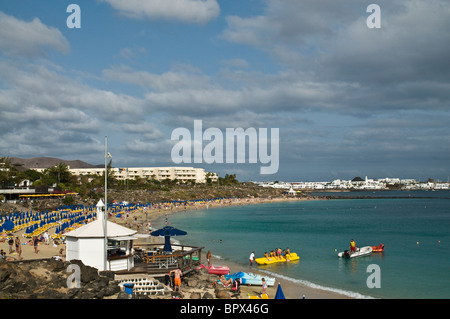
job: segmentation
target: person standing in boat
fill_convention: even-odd
[[[350,253],[352,253],[356,252],[356,244],[354,240],[355,239],[351,239],[350,246]]]

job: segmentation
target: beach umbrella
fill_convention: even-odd
[[[150,233],[153,236],[164,236],[165,240],[165,244],[163,250],[165,252],[172,252],[172,249],[170,241],[170,237],[173,236],[178,236],[187,235],[187,232],[177,229],[171,226],[166,226],[162,228],[157,230]]]
[[[280,283],[279,282],[277,289],[276,294],[274,299],[286,299],[282,290],[281,287]]]
[[[15,225],[14,224],[11,220],[6,220],[3,224],[3,230],[9,231],[13,230]]]

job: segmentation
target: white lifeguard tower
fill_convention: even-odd
[[[293,190],[292,186],[291,186],[288,192],[288,195],[291,196],[296,196],[297,195],[296,191]]]
[[[121,226],[113,222],[107,221],[106,224],[108,244],[105,246],[105,229],[104,204],[101,198],[96,206],[97,208],[97,219],[91,222],[65,234],[66,238],[66,260],[80,260],[86,265],[96,268],[100,271],[108,270],[112,271],[125,270],[129,270],[134,267],[133,248],[133,240],[139,238],[133,236],[137,231]],[[106,247],[107,253],[105,251]]]

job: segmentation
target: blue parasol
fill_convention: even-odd
[[[9,231],[13,230],[15,226],[13,222],[10,220],[6,220],[3,224],[3,229],[7,231]]]
[[[274,299],[286,299],[282,290],[281,287],[280,283],[279,282],[277,289],[276,294]]]
[[[157,230],[150,233],[153,236],[164,236],[165,238],[165,244],[163,250],[165,252],[172,252],[172,249],[170,241],[170,237],[173,236],[178,236],[187,235],[187,232],[177,229],[171,226],[166,226],[162,228]]]

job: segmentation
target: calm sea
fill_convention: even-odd
[[[320,287],[356,297],[395,298],[450,298],[450,191],[385,192],[339,193],[338,196],[374,196],[367,199],[342,199],[290,202],[227,207],[173,214],[168,218],[172,226],[187,231],[188,235],[174,238],[178,241],[203,246],[214,255],[223,259],[223,265],[227,260],[247,265],[250,253],[254,250],[258,258],[266,252],[279,247],[283,249],[287,247],[301,256],[300,262],[255,267],[267,272],[276,274],[293,281],[298,281],[313,287]],[[347,249],[352,237],[360,247],[385,243],[385,253],[374,253],[369,256],[349,260],[338,258],[337,253]],[[369,288],[366,281],[373,272],[368,272],[368,265],[379,265],[381,288]]]

